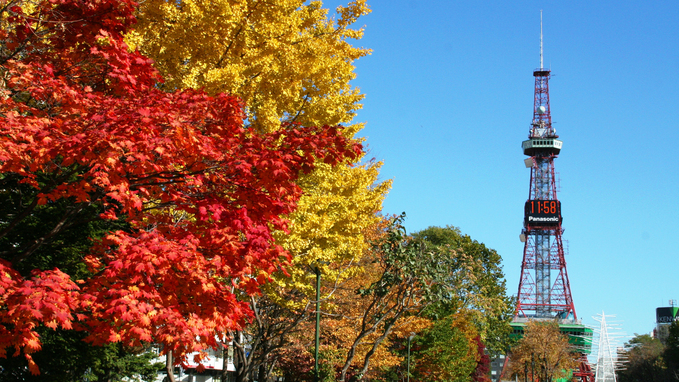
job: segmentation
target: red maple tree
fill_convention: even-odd
[[[491,382],[490,375],[490,362],[491,364],[490,356],[486,352],[486,348],[480,336],[477,335],[474,339],[477,345],[478,357],[477,365],[471,376],[471,380],[475,382]]]
[[[307,128],[286,125],[276,133],[258,134],[244,126],[243,106],[237,97],[223,94],[212,97],[201,91],[162,92],[155,86],[162,81],[149,59],[127,48],[122,35],[134,22],[134,2],[126,0],[47,0],[22,7],[20,2],[3,0],[0,39],[0,174],[32,186],[36,195],[21,213],[0,219],[0,239],[18,227],[21,220],[43,206],[68,201],[66,212],[40,239],[19,245],[0,258],[0,356],[7,356],[5,348],[15,348],[14,355],[25,354],[33,374],[39,371],[30,354],[41,349],[36,329],[39,325],[89,331],[88,341],[98,344],[120,340],[133,347],[143,342],[159,342],[180,361],[191,352],[217,345],[216,338],[227,330],[238,328],[249,314],[248,306],[235,298],[234,289],[254,293],[276,268],[284,265],[287,253],[273,243],[272,230],[286,230],[284,215],[293,211],[302,190],[294,183],[301,172],[310,171],[317,159],[335,164],[358,155],[362,146],[343,137],[339,127]],[[94,244],[84,258],[92,276],[76,281],[59,269],[34,269],[29,275],[18,271],[16,267],[34,256],[40,245],[67,231],[72,218],[91,205],[99,208],[98,220],[127,222],[128,229],[112,231]],[[50,174],[51,182],[41,182],[43,174]]]

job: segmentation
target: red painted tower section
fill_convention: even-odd
[[[541,68],[534,71],[535,83],[533,118],[527,140],[522,143],[524,154],[530,157],[525,160],[526,166],[531,168],[530,184],[528,199],[525,205],[524,224],[521,237],[525,243],[517,301],[516,316],[522,318],[551,319],[577,319],[567,272],[562,239],[563,230],[562,226],[561,205],[557,193],[557,183],[554,160],[559,154],[563,144],[552,125],[549,92],[550,70]]]

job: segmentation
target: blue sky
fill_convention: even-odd
[[[567,267],[578,317],[591,326],[598,325],[591,317],[599,313],[614,314],[628,335],[650,333],[655,325],[655,307],[667,306],[670,299],[679,299],[679,190],[679,5],[678,1],[449,1],[368,0],[373,12],[356,23],[365,26],[365,37],[353,44],[374,50],[372,55],[356,61],[357,77],[353,82],[367,97],[355,121],[367,123],[362,133],[367,139],[369,156],[384,161],[381,179],[393,179],[393,187],[383,206],[386,213],[406,212],[409,232],[433,226],[452,225],[501,254],[509,293],[516,294],[523,249],[519,237],[522,227],[523,205],[528,196],[529,170],[524,167],[521,142],[526,139],[532,116],[534,80],[531,72],[539,66],[540,9],[544,14],[544,65],[552,70],[550,93],[552,120],[565,146],[555,164],[559,173]],[[331,9],[345,1],[323,2]]]

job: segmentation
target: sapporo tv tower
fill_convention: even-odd
[[[591,350],[592,329],[586,327],[578,320],[571,292],[564,254],[561,204],[557,196],[557,182],[554,162],[562,148],[563,144],[552,125],[549,92],[550,70],[543,68],[542,19],[541,21],[540,54],[540,68],[533,72],[535,79],[533,117],[527,141],[522,142],[523,153],[529,157],[525,161],[526,167],[531,168],[529,194],[524,209],[524,227],[520,237],[524,245],[523,257],[515,315],[512,325],[514,336],[521,336],[526,322],[530,320],[558,320],[561,331],[570,336],[571,342],[581,354],[581,363],[579,369],[573,372],[582,381],[594,381],[586,356]]]

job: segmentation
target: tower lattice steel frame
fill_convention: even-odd
[[[567,272],[562,239],[562,221],[560,204],[557,194],[557,183],[554,160],[560,152],[563,143],[559,140],[555,130],[552,126],[549,93],[550,70],[542,68],[534,70],[535,84],[533,117],[528,139],[522,143],[524,154],[529,156],[525,164],[531,168],[529,195],[525,208],[524,226],[521,238],[525,242],[518,293],[516,313],[516,317],[577,319]]]

